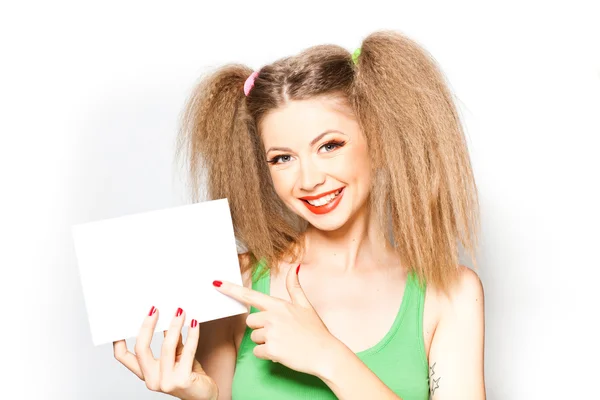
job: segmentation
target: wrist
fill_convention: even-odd
[[[320,362],[317,363],[317,371],[313,374],[326,383],[333,381],[336,372],[340,367],[340,362],[343,362],[344,356],[351,350],[337,339],[323,348],[321,354]]]
[[[219,396],[219,391],[218,386],[214,380],[212,378],[208,377],[210,384],[209,386],[210,388],[207,393],[203,396],[201,400],[217,400]]]
[[[181,400],[218,400],[219,395],[219,391],[218,386],[210,377],[209,379],[210,384],[208,388],[205,387],[200,390],[194,390],[193,392],[186,394],[182,396],[175,396]]]
[[[218,390],[214,392],[207,396],[197,397],[191,397],[193,398],[187,397],[179,397],[180,400],[218,400]]]
[[[213,380],[213,385],[211,385],[211,389],[209,392],[208,396],[205,397],[201,400],[218,400],[219,394],[218,386]]]

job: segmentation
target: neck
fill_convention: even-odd
[[[388,259],[393,251],[378,228],[375,220],[370,213],[370,208],[368,202],[342,227],[334,231],[322,231],[309,224],[304,236],[306,245],[306,251],[302,263],[319,265],[319,268],[325,268],[339,272],[349,272],[373,268]]]

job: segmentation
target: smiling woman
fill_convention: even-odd
[[[336,45],[319,45],[254,70],[239,64],[226,65],[205,76],[194,90],[183,115],[177,153],[184,161],[191,183],[192,201],[198,201],[201,182],[206,179],[209,199],[228,198],[236,237],[249,250],[239,258],[245,287],[218,280],[218,268],[215,272],[215,289],[248,305],[249,313],[202,324],[202,334],[175,348],[180,325],[175,317],[166,355],[196,353],[196,360],[175,375],[167,373],[165,385],[183,398],[286,399],[400,399],[409,400],[484,399],[483,358],[484,329],[483,288],[476,273],[458,263],[458,243],[471,254],[474,265],[479,221],[477,193],[462,127],[449,89],[435,61],[416,43],[397,32],[383,31],[368,35],[355,55]],[[148,315],[149,327],[157,315]]]
[[[339,99],[328,96],[318,96],[310,99],[292,101],[267,114],[262,120],[259,129],[270,166],[270,173],[275,191],[278,196],[288,208],[308,222],[314,228],[327,231],[337,230],[366,203],[371,183],[371,167],[366,140],[350,107]],[[311,132],[322,132],[312,138]],[[342,107],[346,107],[345,113],[338,110]],[[288,147],[278,146],[285,143]]]

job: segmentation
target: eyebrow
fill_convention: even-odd
[[[343,133],[337,130],[329,129],[320,134],[313,139],[310,143],[311,147],[321,139],[321,138],[330,133]],[[292,152],[291,148],[285,147],[272,147],[267,150],[267,154],[268,152],[277,150],[278,151],[283,151]]]

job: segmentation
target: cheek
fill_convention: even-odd
[[[289,177],[286,177],[285,171],[271,171],[271,176],[274,188],[276,193],[279,197],[284,198],[289,191],[290,180]]]
[[[356,146],[349,152],[344,155],[345,160],[344,165],[345,170],[344,175],[350,179],[355,181],[359,181],[363,184],[368,184],[370,169],[370,160],[366,146],[362,145],[360,146]]]

